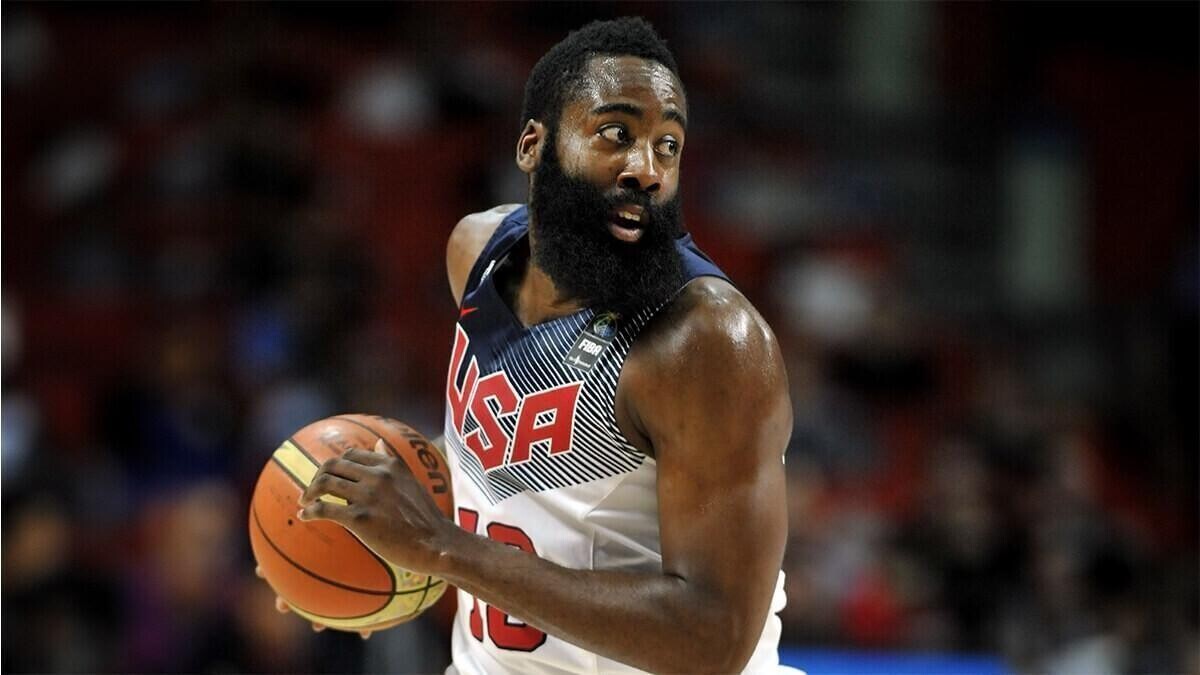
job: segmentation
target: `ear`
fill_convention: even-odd
[[[539,166],[544,143],[547,137],[545,124],[531,118],[526,124],[519,137],[516,150],[516,162],[518,167],[527,174],[531,173]]]

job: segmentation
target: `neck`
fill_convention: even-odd
[[[526,327],[575,313],[584,307],[579,300],[568,297],[556,286],[550,276],[535,263],[535,257],[532,253],[536,248],[536,242],[531,225],[528,235],[529,253],[526,259],[524,273],[519,275],[513,295],[515,315]]]

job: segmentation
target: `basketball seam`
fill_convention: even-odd
[[[307,487],[298,476],[294,475],[282,462],[273,456],[272,456],[271,460],[280,468],[282,472],[296,484],[303,492]]]
[[[394,569],[390,564],[364,543],[355,535],[351,532],[353,541],[358,543],[361,547],[381,564],[389,576],[393,588],[397,587],[397,581]],[[320,466],[312,455],[298,443],[294,436],[288,439],[298,450],[317,466]],[[365,427],[373,433],[375,432],[368,427]],[[357,426],[364,426],[360,424]]]
[[[368,425],[358,421],[348,416],[338,416],[331,418],[354,424],[376,435],[379,439],[383,441],[386,447],[394,457],[401,460],[410,471],[415,473],[413,468],[409,461],[402,456],[390,442],[387,437]],[[446,462],[446,456],[433,442],[427,442],[428,447],[434,449],[441,458],[443,462]],[[396,421],[381,417],[380,419],[386,424],[395,422]]]
[[[423,590],[423,593],[421,598],[417,605],[417,612],[424,610],[424,604],[426,599],[428,595],[428,592],[432,585],[433,578],[427,576],[427,582]]]
[[[378,439],[382,441],[389,452],[396,458],[409,464],[404,458],[385,436],[367,424],[348,416],[340,415],[333,418],[350,423],[360,427],[375,435]],[[443,582],[439,580],[436,584],[433,577],[427,576],[427,582],[423,589],[423,593],[422,597],[413,613],[417,613],[423,610],[423,606],[430,589]]]
[[[371,616],[370,614],[348,617],[338,617],[319,614],[305,609],[304,612],[318,618],[341,621],[345,621],[364,618]],[[424,609],[418,605],[418,609],[403,615],[386,619],[383,621],[398,621],[405,622],[412,619]],[[434,588],[446,582],[440,580],[435,583],[430,584],[427,588]],[[387,606],[381,609],[371,614],[376,614],[385,610]],[[415,593],[419,589],[415,589],[409,593]],[[366,626],[361,629],[370,629],[370,626]],[[421,602],[424,603],[424,596]]]
[[[346,590],[362,594],[377,596],[388,596],[392,597],[411,594],[427,590],[428,584],[426,588],[401,591],[380,591],[355,587],[323,576],[300,564],[285,553],[270,537],[262,525],[256,508],[253,512],[255,523],[266,542],[285,560],[295,568],[321,582]],[[345,618],[360,618],[358,617],[341,617]]]
[[[373,434],[380,440],[381,439],[392,456],[405,462],[406,466],[408,464],[393,445],[389,441],[385,436],[366,424],[347,416],[339,416],[332,418],[353,424],[362,428]]]

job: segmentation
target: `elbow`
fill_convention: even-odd
[[[753,654],[761,631],[733,632],[716,655],[715,662],[720,665],[715,672],[730,673],[741,673],[745,669]]]
[[[709,623],[704,635],[697,643],[701,648],[694,650],[686,668],[686,672],[701,673],[741,673],[749,662],[761,635],[762,622],[754,622],[750,617],[740,616],[734,612],[728,612],[719,618]]]
[[[676,627],[670,648],[659,651],[660,661],[646,669],[656,672],[679,673],[742,673],[750,662],[761,638],[769,616],[769,603],[739,590],[724,592],[697,584],[686,585],[686,602],[670,603],[669,622]]]

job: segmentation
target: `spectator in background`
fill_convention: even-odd
[[[797,409],[789,466],[788,637],[802,645],[992,652],[1021,672],[1200,672],[1196,528],[1196,9],[1194,5],[842,4],[639,5],[670,35],[699,110],[697,138],[724,138],[733,132],[771,139],[755,147],[691,144],[684,190],[689,227],[779,329]],[[363,643],[277,616],[252,576],[240,513],[264,459],[285,432],[330,413],[361,410],[399,417],[427,430],[439,425],[444,365],[420,358],[451,343],[442,327],[444,238],[457,215],[523,194],[520,177],[471,159],[509,152],[508,125],[493,126],[534,59],[560,28],[617,10],[614,5],[222,5],[98,6],[5,4],[3,28],[4,155],[3,442],[3,668],[5,672],[113,672],[230,669],[245,672],[436,670],[418,651],[445,654],[436,612]],[[196,506],[212,499],[229,506],[205,517]]]

